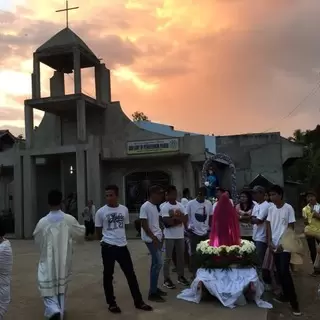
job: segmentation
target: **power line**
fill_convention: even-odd
[[[83,89],[82,88],[83,94],[84,92],[87,96],[91,96],[91,94],[90,94]],[[69,74],[66,75],[72,79],[72,81],[74,81],[74,78]]]
[[[296,111],[301,107],[302,107],[304,102],[309,98],[315,94],[317,93],[317,92],[320,88],[320,80],[319,80],[315,87],[294,107],[288,114],[279,120],[271,127],[263,132],[264,133],[266,133],[278,126],[278,122],[279,123],[291,117],[294,113]]]

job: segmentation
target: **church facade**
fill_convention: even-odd
[[[47,213],[47,192],[54,188],[60,189],[65,196],[75,195],[76,215],[79,220],[88,199],[92,200],[98,206],[103,204],[104,186],[110,184],[118,184],[120,191],[120,201],[128,206],[130,213],[137,213],[142,203],[148,197],[147,190],[151,184],[169,185],[174,183],[180,192],[187,186],[194,195],[195,190],[202,182],[202,166],[207,159],[218,154],[217,145],[224,153],[228,152],[227,143],[223,141],[223,137],[208,136],[177,131],[173,127],[147,122],[133,122],[124,114],[118,101],[112,101],[111,94],[110,72],[106,67],[77,35],[70,28],[65,28],[37,49],[33,57],[32,98],[25,101],[25,141],[17,140],[9,147],[10,139],[6,138],[6,148],[0,151],[0,212],[11,217],[12,231],[17,238],[30,238],[37,221]],[[91,97],[83,93],[81,83],[81,71],[85,68],[95,68],[95,97]],[[40,62],[54,69],[50,81],[50,97],[42,97],[40,83]],[[274,177],[281,179],[283,162],[280,136],[278,133],[274,154],[276,166],[270,169]],[[225,187],[230,188],[229,164],[217,157],[215,166]],[[65,94],[64,75],[71,73],[74,77],[74,94]],[[34,128],[33,114],[35,109],[45,111],[44,116],[38,128]]]

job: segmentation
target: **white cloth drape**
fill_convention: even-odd
[[[258,277],[256,270],[253,268],[240,269],[238,268],[234,268],[229,270],[215,269],[210,270],[198,269],[196,278],[192,283],[190,289],[183,290],[176,298],[192,302],[199,303],[201,299],[202,292],[199,288],[199,282],[202,282],[210,294],[214,296],[226,307],[233,308],[237,305],[242,305],[246,304],[246,300],[243,294],[244,291],[251,283],[255,290],[254,300],[259,308],[272,308],[272,305],[262,300],[261,297],[264,291],[264,287]]]
[[[10,294],[10,290],[12,270],[12,251],[11,246],[9,241],[5,240],[0,245],[0,320],[2,320],[4,316],[7,311],[11,298]]]

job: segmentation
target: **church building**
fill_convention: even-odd
[[[250,183],[260,172],[271,181],[283,184],[282,166],[283,162],[283,138],[278,133],[246,137],[241,136],[219,137],[176,131],[173,127],[144,121],[134,123],[124,114],[118,101],[113,101],[111,93],[110,71],[77,35],[68,27],[59,32],[36,50],[33,55],[32,97],[24,103],[25,119],[25,141],[14,137],[8,131],[0,131],[0,214],[7,218],[11,231],[18,238],[30,238],[38,220],[48,212],[47,201],[47,193],[54,188],[61,189],[65,198],[73,201],[74,209],[73,213],[81,222],[83,210],[89,198],[98,207],[104,203],[104,185],[117,184],[120,190],[120,201],[128,207],[132,218],[136,217],[141,205],[148,197],[148,187],[153,184],[167,185],[175,184],[181,195],[183,188],[189,188],[192,196],[203,182],[204,164],[213,159],[215,169],[223,186],[233,190],[233,194],[246,183]],[[85,68],[94,68],[95,97],[90,97],[82,92],[81,71]],[[50,80],[50,96],[45,97],[41,96],[40,72],[40,62],[52,68],[53,74]],[[65,94],[65,74],[73,74],[74,89],[72,94]],[[39,126],[35,130],[34,121],[34,110],[44,111],[44,116]],[[262,141],[265,150],[273,155],[273,159],[267,159],[264,153],[259,151]],[[300,148],[290,145],[294,150],[294,157],[301,156]],[[239,166],[240,184],[234,173]],[[286,159],[291,157],[287,151]],[[228,155],[230,151],[233,161]],[[250,143],[256,147],[251,148]]]
[[[0,183],[3,201],[1,209],[13,212],[14,220],[14,232],[17,238],[30,238],[37,221],[47,213],[47,194],[50,189],[59,188],[67,199],[68,195],[76,194],[77,217],[81,220],[81,214],[89,198],[98,206],[104,202],[103,187],[108,184],[118,184],[120,191],[120,201],[128,206],[130,212],[137,213],[142,202],[146,200],[148,187],[153,184],[167,185],[171,183],[176,185],[180,192],[187,186],[194,195],[196,185],[200,185],[202,165],[208,154],[215,154],[215,137],[179,132],[168,126],[161,126],[165,133],[160,133],[133,122],[124,114],[118,101],[112,101],[111,94],[110,71],[72,30],[67,27],[59,32],[36,50],[33,55],[32,98],[25,101],[25,141],[18,141],[13,147],[0,153]],[[81,71],[85,68],[94,68],[95,98],[82,93]],[[40,62],[54,69],[50,81],[50,97],[41,97],[40,74]],[[64,76],[73,73],[74,79],[74,93],[66,95]],[[34,109],[44,111],[44,116],[38,128],[34,127]],[[14,200],[9,205],[8,196]],[[5,137],[9,144],[10,137]]]

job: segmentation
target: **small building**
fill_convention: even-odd
[[[148,187],[153,184],[167,185],[172,184],[176,185],[180,193],[187,186],[194,196],[196,188],[202,184],[204,164],[213,162],[222,185],[229,188],[248,183],[259,173],[273,181],[283,185],[282,167],[283,161],[282,139],[278,133],[256,137],[252,135],[241,136],[219,137],[176,131],[173,127],[149,122],[133,122],[124,114],[118,101],[112,101],[110,77],[110,71],[71,29],[64,28],[36,50],[33,56],[32,98],[25,101],[25,141],[17,140],[7,131],[0,135],[0,209],[7,212],[11,218],[12,230],[18,238],[30,238],[38,220],[47,213],[47,193],[54,188],[60,189],[73,206],[73,213],[81,222],[82,212],[88,199],[92,199],[97,206],[104,204],[104,186],[108,184],[117,184],[120,190],[120,201],[128,207],[133,219],[137,216],[140,206],[148,198]],[[81,81],[81,71],[85,68],[94,68],[95,97],[91,97],[83,93]],[[54,69],[50,81],[50,96],[41,96],[40,77],[40,62]],[[74,92],[70,95],[65,93],[64,75],[72,73],[74,78]],[[44,116],[37,130],[34,129],[34,109],[44,111]],[[231,176],[235,179],[232,186]],[[234,171],[238,171],[237,179]]]

